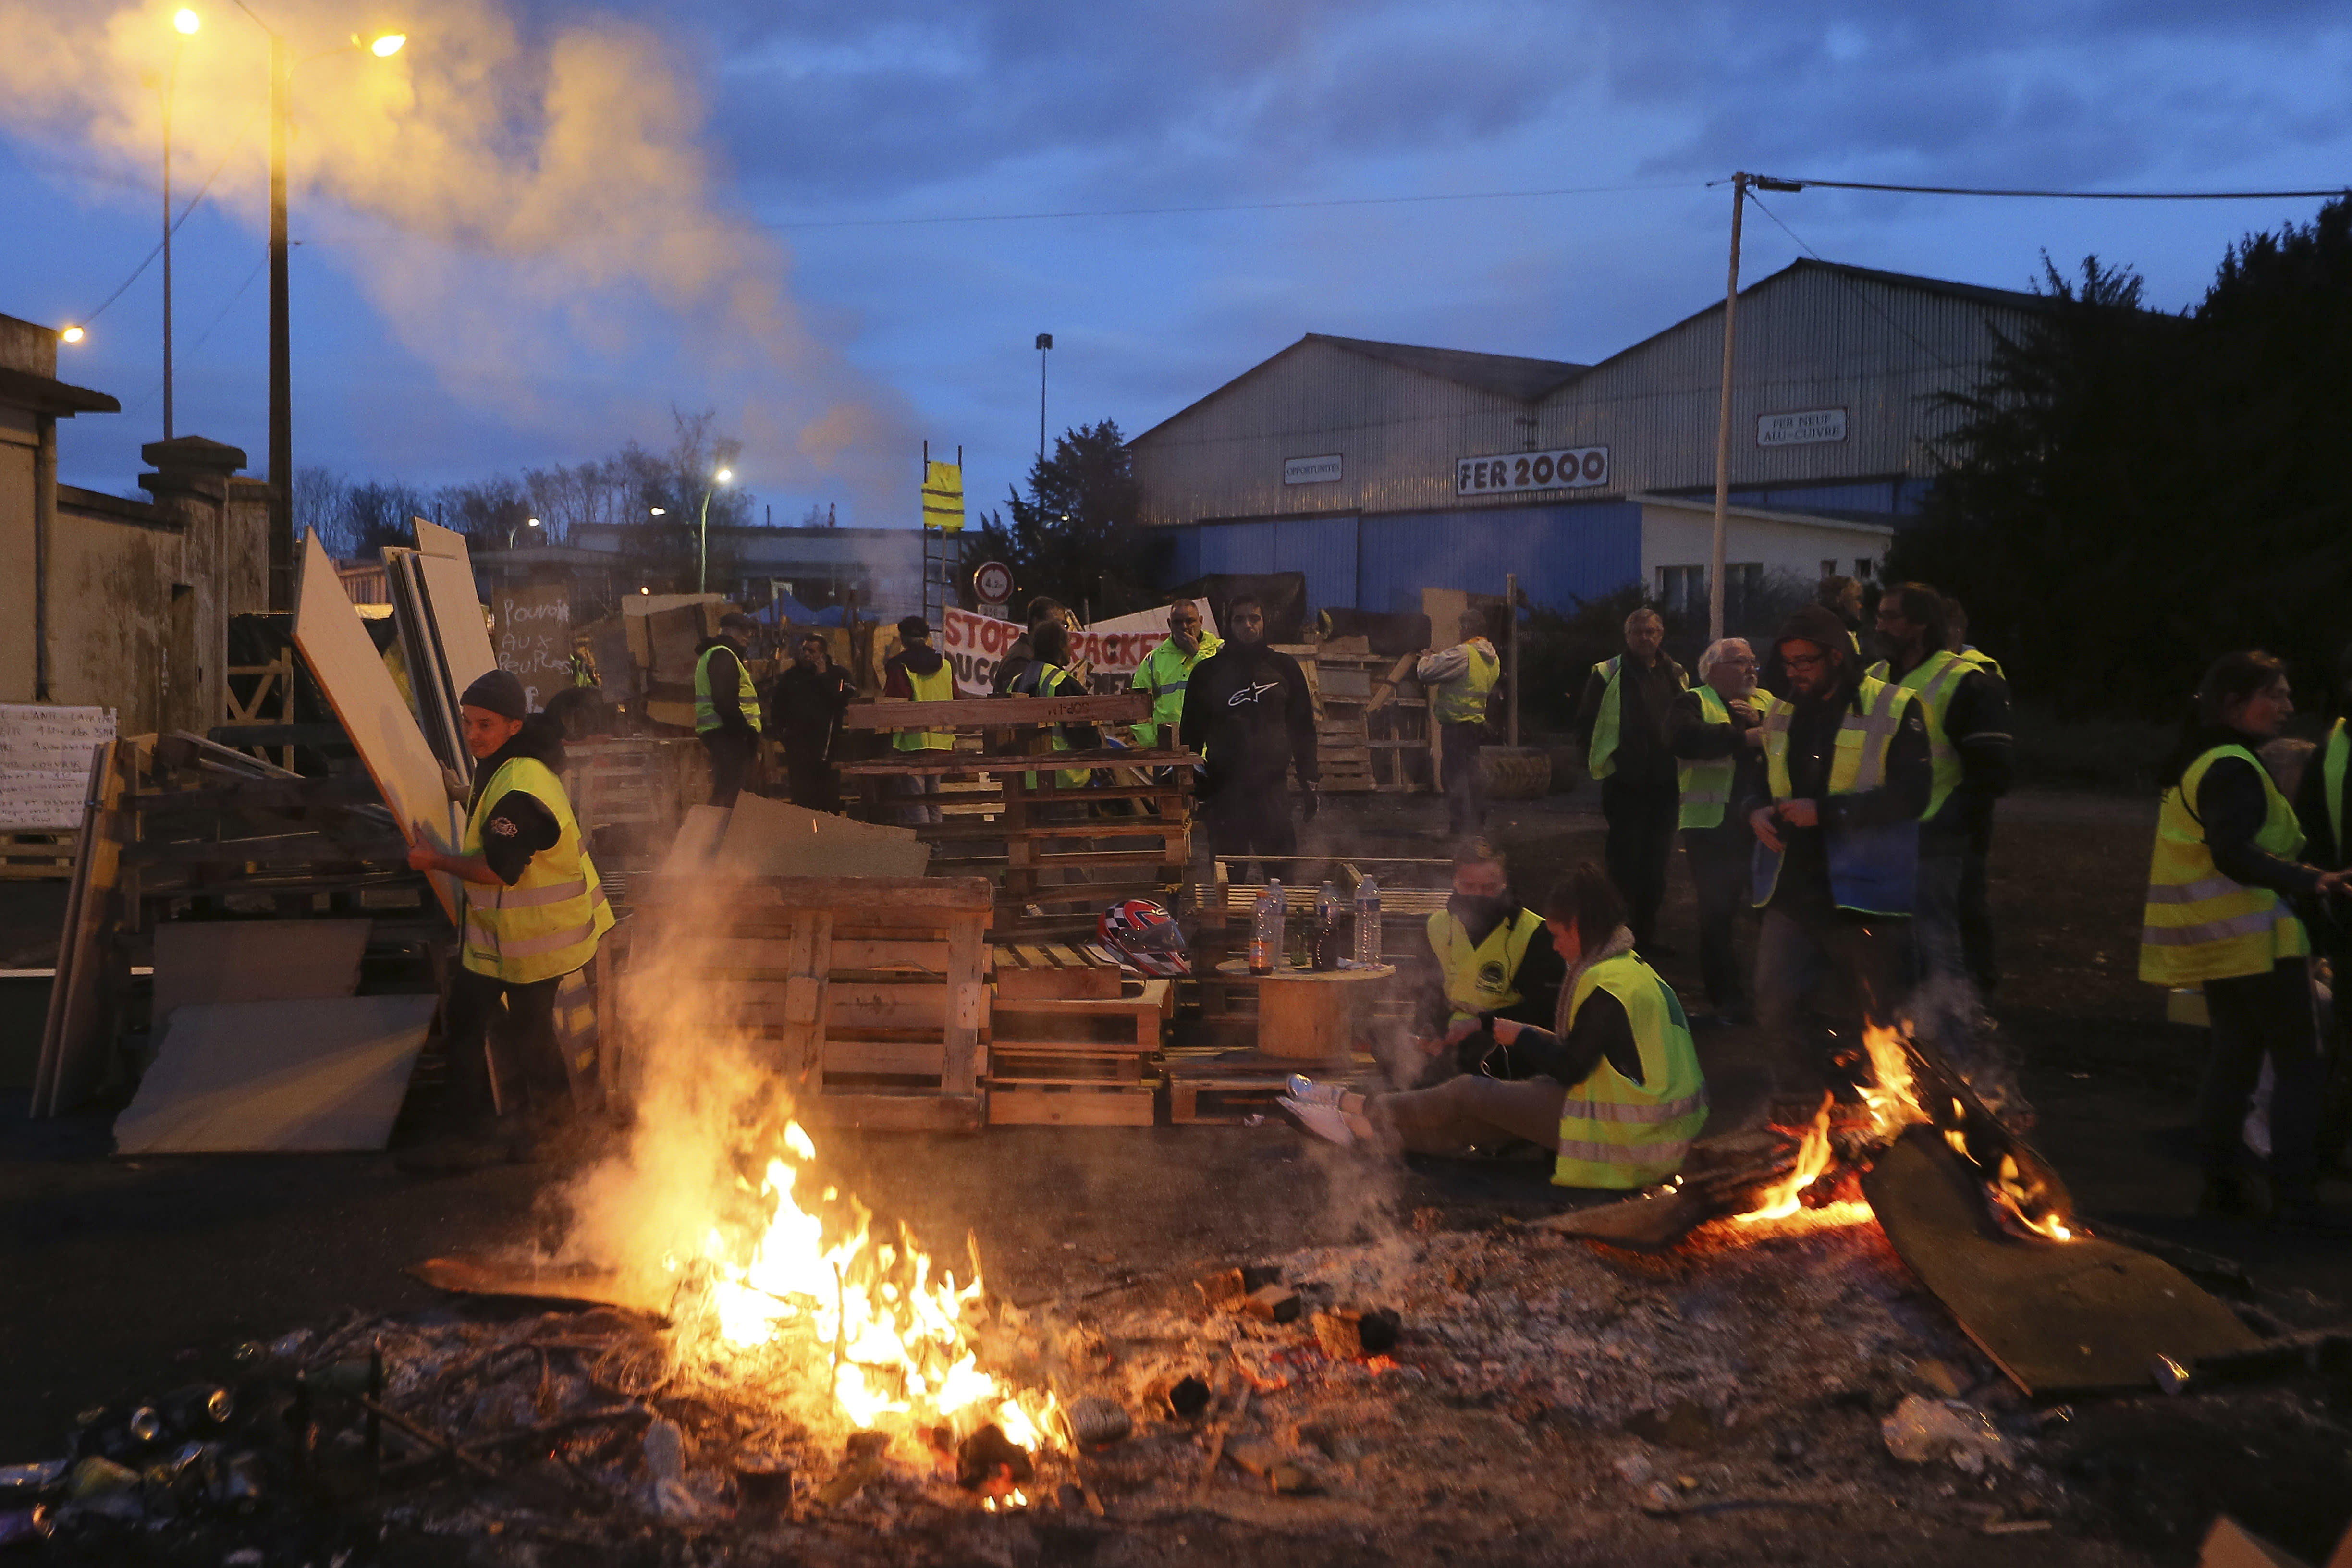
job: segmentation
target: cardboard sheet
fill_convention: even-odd
[[[361,963],[373,922],[362,920],[166,921],[155,927],[152,1017],[160,1029],[178,1007],[194,1005],[348,997],[357,991]]]
[[[730,816],[712,869],[720,876],[878,877],[919,878],[925,874],[930,851],[911,828],[866,824],[745,793],[740,796]]]
[[[320,1152],[384,1148],[438,1000],[430,994],[184,1005],[175,1013],[135,1097],[114,1123],[118,1152]]]
[[[385,667],[315,532],[307,536],[293,632],[294,640],[402,829],[414,844],[417,822],[435,847],[449,850],[451,814],[439,764]],[[431,883],[453,923],[458,919],[454,879],[436,875]]]

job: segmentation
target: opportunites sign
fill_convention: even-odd
[[[1609,482],[1609,448],[1595,447],[1457,459],[1457,495],[1598,487]]]
[[[1315,457],[1286,458],[1284,468],[1285,485],[1316,484],[1339,481],[1343,476],[1343,455],[1327,455]]]
[[[1767,414],[1758,416],[1757,445],[1764,447],[1842,442],[1847,438],[1847,409],[1839,407]]]

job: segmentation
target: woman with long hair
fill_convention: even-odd
[[[2210,1019],[2210,1048],[2200,1095],[2198,1127],[2206,1173],[2200,1213],[2250,1215],[2262,1212],[2241,1130],[2265,1053],[2273,1067],[2271,1174],[2281,1228],[2315,1232],[2331,1228],[2316,1200],[2316,1123],[2325,1070],[2314,1014],[2307,932],[2289,900],[2342,893],[2352,872],[2323,870],[2298,859],[2305,840],[2293,808],[2254,753],[2279,732],[2294,708],[2284,668],[2274,656],[2253,650],[2224,654],[2203,675],[2178,745],[2168,761],[2144,916],[2139,976],[2167,987],[2202,986]]]

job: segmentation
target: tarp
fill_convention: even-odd
[[[1301,641],[1307,617],[1307,579],[1303,573],[1290,572],[1268,574],[1212,574],[1170,590],[1170,599],[1187,597],[1204,600],[1213,605],[1218,625],[1230,623],[1229,605],[1234,598],[1245,595],[1256,597],[1264,607],[1266,642],[1276,644],[1294,644]]]

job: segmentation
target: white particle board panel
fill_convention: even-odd
[[[424,840],[449,850],[451,814],[439,764],[392,679],[315,532],[307,535],[293,633],[298,647],[394,816],[412,843],[418,842],[417,824],[422,824]],[[453,923],[458,919],[453,879],[436,875],[431,881]]]
[[[497,667],[497,660],[470,569],[462,559],[425,552],[417,559],[453,690],[460,696],[474,680]]]
[[[355,993],[372,921],[360,919],[164,921],[155,927],[152,1018],[159,1028],[182,1006],[278,1000],[349,997]]]
[[[174,1015],[137,1093],[114,1123],[118,1153],[353,1151],[384,1148],[438,1001],[433,995],[394,995],[185,1005]]]
[[[914,878],[925,875],[930,849],[910,828],[861,823],[833,814],[814,811],[746,792],[737,798],[710,869],[719,876],[883,877]]]

